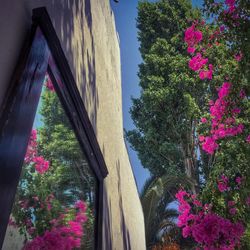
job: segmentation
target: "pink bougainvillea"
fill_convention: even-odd
[[[250,143],[250,135],[248,135],[246,139],[246,142],[249,143]]]
[[[35,168],[38,173],[43,174],[48,170],[49,166],[49,162],[44,159],[43,156],[38,156],[33,158],[33,162],[35,163]]]
[[[213,67],[210,63],[209,66],[209,70],[202,70],[199,72],[199,76],[201,80],[207,79],[212,80],[213,72]]]
[[[227,177],[223,175],[222,175],[219,181],[218,182],[218,188],[220,192],[224,192],[229,190],[229,188],[228,184],[229,180],[228,177]]]
[[[193,48],[194,50],[194,46],[199,43],[202,39],[202,32],[200,30],[196,29],[195,24],[192,25],[192,26],[186,29],[185,33],[185,37],[184,39],[188,46],[188,48]]]
[[[197,55],[190,59],[189,64],[189,68],[193,70],[194,71],[198,71],[203,68],[206,63],[207,65],[208,60],[207,58],[203,58],[201,54],[202,53],[197,53]]]
[[[244,233],[245,229],[242,223],[238,222],[234,223],[229,220],[222,217],[212,211],[212,205],[207,204],[203,205],[200,201],[198,202],[197,198],[192,196],[184,190],[179,190],[179,192],[175,195],[179,203],[179,207],[178,209],[180,213],[177,225],[182,228],[182,234],[184,238],[191,237],[197,242],[202,249],[212,250],[233,249],[240,243],[240,240]],[[234,208],[230,208],[230,213],[236,214],[237,210]]]
[[[226,137],[233,136],[240,134],[244,131],[244,125],[240,123],[241,124],[236,124],[236,119],[237,115],[241,113],[241,109],[237,107],[232,108],[232,102],[229,97],[232,87],[232,83],[228,82],[224,82],[222,86],[218,90],[218,99],[215,101],[210,100],[210,108],[211,126],[210,135],[207,136],[201,135],[202,140],[200,139],[201,144],[202,142],[202,149],[209,154],[213,154],[219,147],[218,140]]]
[[[35,237],[32,241],[27,242],[22,250],[44,250],[42,249],[51,250],[67,250],[76,249],[81,247],[81,242],[84,232],[83,224],[87,221],[86,211],[87,205],[82,201],[77,201],[74,207],[76,210],[76,214],[74,219],[70,220],[65,224],[63,220],[66,217],[63,215],[58,218],[52,221],[53,226],[51,230],[46,230],[44,234],[40,236]]]
[[[202,144],[202,149],[208,153],[211,154],[213,154],[215,150],[217,150],[219,146],[216,142],[215,138],[212,136],[208,136],[204,138],[204,142]]]
[[[44,174],[49,168],[49,161],[46,161],[43,156],[39,156],[38,154],[37,145],[37,132],[34,128],[31,132],[30,138],[29,141],[28,146],[25,157],[25,163],[30,164],[34,164],[35,170],[40,174]]]
[[[45,83],[44,83],[47,89],[51,91],[51,92],[55,92],[55,89],[53,84],[48,74],[47,76],[46,74],[45,79]]]
[[[28,146],[25,157],[25,163],[29,163],[33,161],[32,160],[37,154],[37,131],[34,129],[32,129],[29,140]]]

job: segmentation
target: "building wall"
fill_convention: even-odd
[[[32,8],[46,6],[69,63],[95,132],[109,172],[104,184],[103,249],[115,249],[120,250],[124,249],[141,250],[145,249],[144,222],[142,210],[136,186],[123,137],[122,103],[119,41],[116,32],[114,17],[108,0],[1,0],[0,15],[0,28],[1,32],[0,41],[0,106],[2,102],[15,67],[24,41],[31,24]]]

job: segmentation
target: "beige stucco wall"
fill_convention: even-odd
[[[143,214],[126,148],[123,139],[122,102],[119,42],[115,27],[114,16],[110,7],[109,0],[1,0],[0,13],[0,28],[1,32],[0,41],[0,105],[4,97],[21,49],[24,40],[31,23],[32,8],[46,6],[49,13],[74,76],[83,99],[110,174],[105,180],[104,193],[104,212],[103,249],[114,249],[121,250],[125,249],[140,250],[145,249],[144,226]]]

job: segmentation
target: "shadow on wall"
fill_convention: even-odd
[[[121,216],[121,222],[120,224],[121,228],[121,232],[123,236],[123,249],[126,250],[131,250],[130,237],[130,235],[126,225],[125,217],[124,213],[123,202],[122,196],[121,181],[120,163],[119,159],[116,164],[117,173],[118,181],[118,189],[119,201],[119,205]]]
[[[76,0],[46,0],[48,1],[40,0],[41,6],[45,5],[49,6],[48,11],[61,43],[63,50],[64,50],[81,95],[94,130],[97,132],[96,129],[97,118],[96,116],[99,105],[98,91],[96,85],[96,69],[95,52],[92,15],[91,0],[86,0],[82,1]],[[38,7],[37,3],[34,4],[37,6],[32,6],[32,8]]]
[[[112,216],[112,212],[111,199],[108,197],[107,192],[105,185],[104,184],[103,195],[103,219],[104,223],[103,228],[103,249],[109,250],[116,249],[116,246],[113,245],[113,239]],[[123,248],[120,250],[132,250],[131,245],[131,241],[129,232],[126,224],[122,195],[121,182],[120,161],[118,160],[116,164],[117,176],[118,199],[118,203],[120,215],[120,230],[122,237],[122,242]]]
[[[103,224],[104,222],[103,229],[103,238],[102,242],[103,246],[102,245],[103,249],[109,250],[113,249],[113,243],[112,245],[113,240],[113,236],[112,232],[113,232],[112,228],[112,224],[111,207],[111,201],[109,197],[108,199],[107,192],[105,187],[104,185],[103,194]]]

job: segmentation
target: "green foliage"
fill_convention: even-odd
[[[249,178],[245,179],[243,190],[234,190],[226,199],[218,190],[214,192],[219,177],[223,174],[228,175],[232,179],[239,174],[243,176],[249,176],[250,172],[249,163],[249,146],[246,142],[246,136],[250,134],[249,123],[249,97],[241,101],[239,107],[242,111],[237,117],[237,123],[244,124],[244,133],[233,137],[228,137],[218,141],[220,150],[214,155],[209,155],[203,151],[198,140],[198,134],[209,135],[211,127],[208,101],[218,99],[218,88],[226,81],[230,81],[233,87],[230,96],[235,103],[239,98],[240,89],[245,89],[249,96],[249,30],[249,8],[243,0],[236,1],[243,9],[239,8],[242,14],[248,17],[239,21],[237,25],[227,22],[228,27],[223,34],[213,38],[215,32],[220,30],[220,25],[225,25],[224,21],[220,16],[217,23],[213,21],[210,25],[205,24],[198,27],[203,34],[202,42],[196,50],[201,51],[204,58],[208,58],[208,63],[213,65],[213,80],[200,80],[199,74],[189,69],[188,62],[191,57],[186,51],[187,47],[184,42],[184,32],[186,28],[191,26],[193,20],[201,20],[201,14],[198,10],[193,9],[189,1],[160,0],[155,2],[141,1],[138,6],[137,26],[139,30],[138,35],[143,62],[139,67],[139,73],[141,92],[139,98],[134,98],[131,110],[131,115],[136,128],[131,131],[126,132],[127,139],[138,153],[143,166],[148,169],[154,177],[161,176],[165,174],[179,176],[184,173],[192,180],[191,191],[200,192],[204,203],[212,202],[216,206],[215,211],[227,218],[229,212],[226,207],[226,202],[230,197],[243,204],[249,192]],[[218,15],[221,6],[212,4],[214,0],[205,0],[205,13]],[[245,207],[241,207],[237,219],[242,219],[249,224],[249,219]],[[243,58],[239,63],[234,57],[239,52],[243,52]],[[152,189],[150,199],[156,199],[158,190]],[[200,121],[200,117],[206,117],[209,122],[203,125]]]
[[[34,238],[39,235],[43,235],[46,230],[50,230],[53,226],[52,221],[58,219],[62,214],[64,223],[74,218],[76,210],[73,206],[77,200],[82,200],[88,204],[87,215],[88,219],[84,226],[84,235],[83,240],[85,249],[92,249],[94,244],[95,210],[96,179],[90,168],[64,110],[56,93],[44,87],[39,106],[40,127],[37,130],[37,135],[38,155],[49,161],[49,170],[42,174],[36,172],[34,163],[28,163],[24,164],[22,173],[12,212],[12,216],[20,231],[23,234],[29,239]],[[26,221],[30,221],[35,230],[32,234]],[[48,199],[52,194],[54,198],[53,197],[50,202],[52,208],[48,207]],[[19,205],[25,203],[24,207]]]
[[[164,175],[159,177],[152,177],[147,180],[143,188],[141,195],[141,201],[144,214],[145,225],[146,239],[147,248],[155,244],[160,241],[161,237],[168,235],[173,241],[179,240],[180,232],[175,223],[175,219],[177,218],[178,214],[177,210],[172,208],[168,208],[169,203],[175,200],[174,195],[176,191],[180,186],[184,186],[189,187],[192,181],[185,177],[179,177],[167,175]]]
[[[143,1],[139,3],[137,24],[139,31],[140,50],[144,61],[140,66],[140,70],[138,74],[140,78],[140,85],[142,89],[140,98],[133,99],[133,106],[131,109],[131,115],[136,126],[135,130],[126,132],[127,138],[137,152],[140,159],[144,167],[148,168],[153,175],[160,175],[167,172],[173,175],[178,175],[186,170],[185,159],[192,157],[195,150],[195,135],[194,126],[204,107],[206,96],[202,95],[208,89],[204,82],[194,79],[194,75],[187,67],[188,56],[186,52],[186,48],[183,42],[183,31],[189,24],[191,18],[199,18],[200,14],[198,10],[194,10],[188,1],[162,1],[151,3]],[[194,169],[198,169],[199,161],[193,158]],[[191,177],[197,180],[197,175],[194,173]]]

